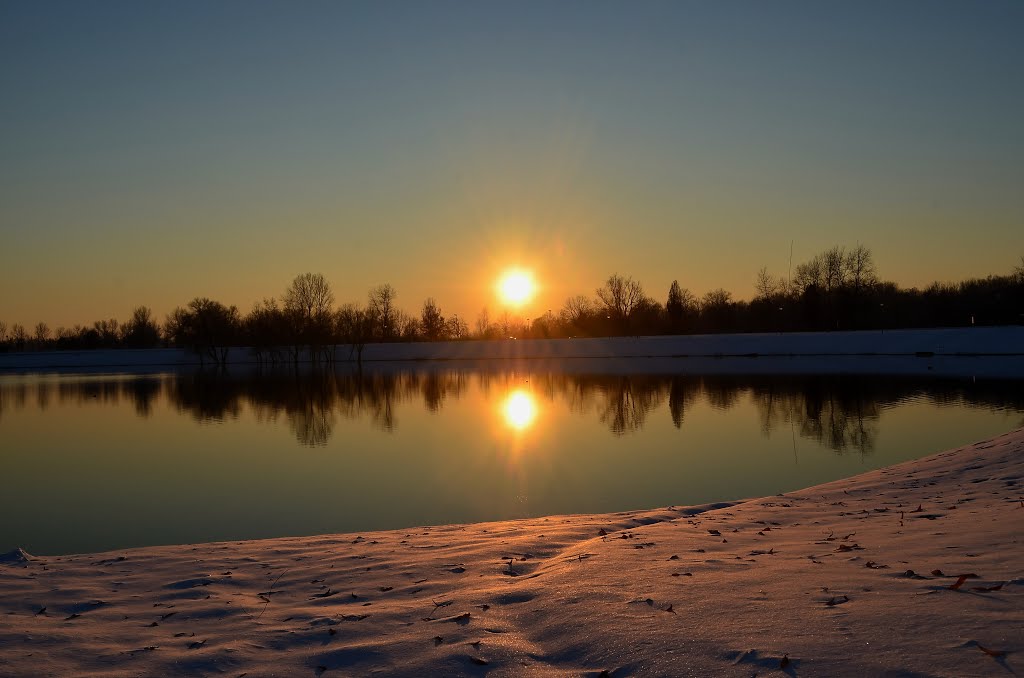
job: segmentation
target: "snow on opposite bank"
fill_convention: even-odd
[[[363,354],[364,361],[460,360],[465,361],[522,359],[549,360],[627,358],[706,358],[746,356],[773,357],[810,356],[1024,356],[1024,326],[872,331],[736,334],[596,338],[393,343],[366,345]],[[96,367],[169,366],[199,365],[199,356],[181,349],[122,349],[89,351],[61,351],[30,353],[0,353],[0,369],[21,370]],[[234,365],[254,363],[255,357],[250,348],[232,348],[227,361]],[[349,346],[341,345],[334,350],[338,361],[348,360],[353,354]]]

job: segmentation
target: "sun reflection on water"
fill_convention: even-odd
[[[524,431],[534,423],[537,415],[537,406],[534,396],[528,391],[521,389],[517,389],[510,392],[503,402],[502,411],[506,424],[511,428],[517,431]]]

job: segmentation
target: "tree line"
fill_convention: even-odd
[[[1009,273],[951,283],[934,283],[924,288],[903,288],[878,276],[871,249],[859,244],[851,249],[840,246],[828,248],[781,277],[763,268],[754,276],[755,296],[750,301],[735,300],[730,292],[718,287],[698,297],[673,280],[663,303],[650,296],[635,278],[614,273],[591,295],[570,296],[559,310],[531,319],[517,317],[506,311],[494,317],[484,308],[471,328],[458,314],[445,315],[433,297],[424,300],[417,316],[406,312],[397,305],[398,292],[388,283],[371,288],[364,303],[337,304],[333,290],[323,274],[307,273],[297,276],[279,298],[262,299],[244,316],[237,308],[202,296],[173,311],[159,324],[148,307],[138,306],[123,324],[112,318],[54,331],[43,321],[32,328],[0,322],[0,351],[175,347],[189,348],[211,363],[225,363],[229,346],[250,346],[258,360],[273,363],[298,362],[304,354],[315,361],[360,360],[365,345],[376,342],[587,337],[738,332],[779,332],[1024,324],[1024,259]]]

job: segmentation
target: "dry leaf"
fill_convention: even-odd
[[[982,646],[979,643],[977,646],[981,651],[990,656],[996,658],[1002,657],[1006,655],[1006,651],[998,651],[989,649]]]
[[[971,573],[959,575],[957,581],[953,584],[947,587],[950,590],[958,590],[968,578],[978,578],[978,575]]]

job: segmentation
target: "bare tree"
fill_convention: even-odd
[[[50,339],[51,331],[47,323],[43,322],[36,323],[34,330],[34,338],[37,348],[42,348],[45,343]]]
[[[188,313],[183,307],[176,307],[166,317],[163,327],[163,334],[174,346],[183,347],[187,344],[188,322],[189,324]]]
[[[835,246],[822,253],[824,288],[827,291],[837,290],[845,285],[846,281],[846,255],[844,249],[840,246]]]
[[[282,297],[283,306],[286,311],[305,321],[310,321],[328,316],[332,313],[332,309],[334,302],[334,295],[329,284],[324,276],[319,273],[304,273],[295,278]]]
[[[0,346],[6,341],[7,335],[7,325],[4,321],[0,321]]]
[[[871,250],[862,244],[858,245],[846,254],[844,262],[845,274],[845,279],[848,285],[856,292],[873,287],[878,281],[876,270]]]
[[[824,265],[821,255],[817,255],[807,262],[803,263],[797,265],[792,283],[794,289],[801,293],[805,293],[810,287],[824,288]]]
[[[731,330],[734,318],[734,307],[731,293],[721,287],[707,292],[702,298],[700,311],[702,322],[705,328],[712,331],[725,332]]]
[[[158,325],[152,316],[151,310],[145,306],[139,306],[133,310],[129,321],[121,328],[120,333],[123,342],[129,346],[136,348],[150,348],[156,346],[160,339],[160,331]]]
[[[476,321],[475,327],[477,337],[481,339],[487,338],[491,332],[490,318],[488,309],[485,306],[481,311]]]
[[[785,286],[785,282],[782,278],[777,278],[769,274],[766,267],[762,267],[758,272],[755,282],[756,299],[771,299],[784,292]]]
[[[431,297],[425,300],[421,314],[420,325],[424,338],[430,341],[434,341],[444,338],[446,326],[445,320],[438,307],[434,299]]]
[[[718,310],[727,307],[731,304],[732,294],[723,288],[717,288],[706,293],[702,299],[701,304],[702,311],[713,310]]]
[[[271,362],[276,363],[283,358],[281,347],[286,343],[289,333],[289,323],[286,315],[279,306],[275,298],[271,297],[255,303],[252,310],[244,320],[243,325],[246,341],[252,348],[255,357],[258,363],[263,363],[265,351]]]
[[[396,290],[389,284],[382,284],[370,290],[369,295],[369,305],[368,309],[377,322],[378,336],[384,340],[389,340],[397,336],[400,330],[398,323],[398,311],[395,306]]]
[[[121,338],[121,328],[116,318],[111,318],[107,320],[102,320],[94,322],[94,329],[97,333],[100,343],[103,347],[110,348],[116,346],[119,342]]]
[[[330,285],[321,273],[304,273],[295,278],[282,297],[284,311],[294,324],[293,358],[297,363],[300,343],[308,345],[311,359],[316,360],[319,355],[319,349],[329,343],[334,327],[334,319],[332,312],[334,297]]]
[[[587,297],[582,295],[578,295],[568,298],[565,302],[559,314],[563,323],[570,326],[581,327],[581,321],[593,312],[593,305]]]
[[[604,286],[598,289],[596,293],[609,316],[616,319],[623,331],[628,330],[630,318],[637,307],[645,298],[641,285],[630,277],[624,277],[614,273],[606,282]]]
[[[403,311],[397,311],[395,327],[397,336],[407,341],[414,341],[420,338],[422,328],[418,319]]]
[[[231,343],[237,336],[241,325],[237,308],[233,306],[227,307],[217,301],[198,297],[189,302],[187,309],[176,308],[168,317],[165,327],[168,336],[175,344],[193,349],[200,357],[202,362],[207,356],[217,365],[226,365],[228,349]]]
[[[445,323],[445,333],[449,339],[463,339],[469,337],[469,329],[467,323],[454,313]]]
[[[348,344],[350,348],[349,359],[355,354],[357,362],[361,365],[363,351],[367,342],[373,337],[375,319],[372,314],[354,304],[346,304],[336,313],[336,323],[337,331],[343,343]]]
[[[1024,255],[1021,255],[1020,260],[1020,264],[1015,266],[1012,274],[1015,279],[1019,282],[1024,283]]]
[[[24,326],[19,323],[14,323],[11,328],[11,340],[14,350],[19,351],[24,351],[29,338],[28,334]]]

